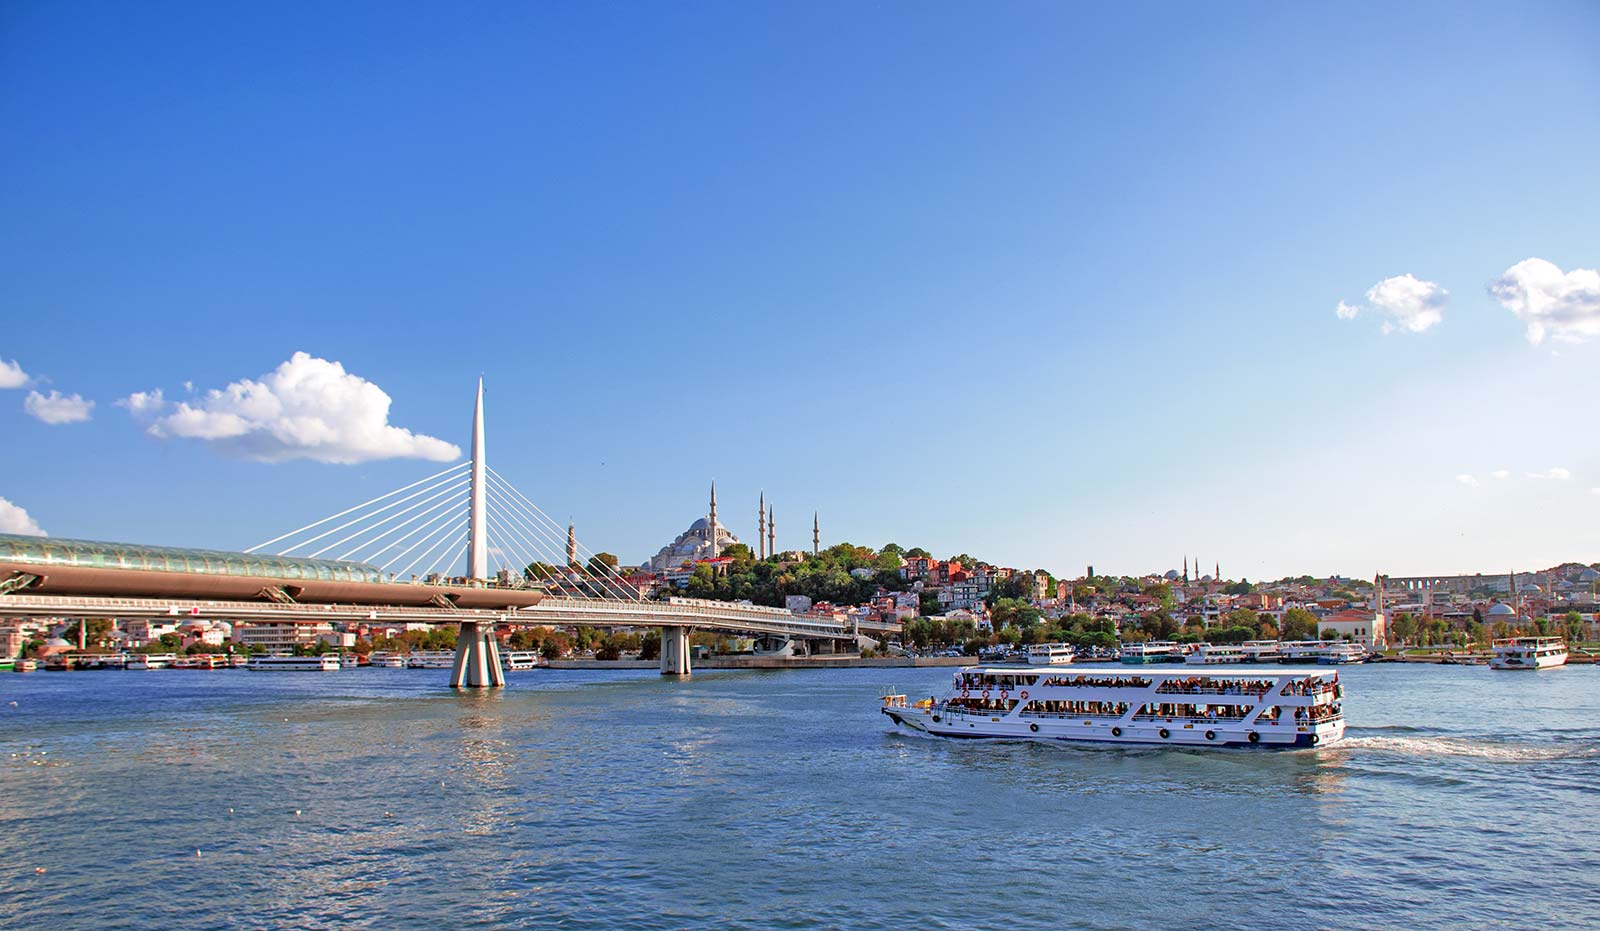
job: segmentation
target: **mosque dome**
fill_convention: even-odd
[[[1179,572],[1176,570],[1170,569],[1166,572],[1165,572],[1163,577],[1169,581],[1177,580],[1181,577]]]
[[[1579,575],[1577,581],[1586,583],[1600,581],[1600,572],[1592,568],[1585,568]]]
[[[713,487],[710,515],[698,518],[670,543],[660,549],[657,554],[644,562],[641,568],[652,573],[662,573],[700,560],[712,558],[725,552],[727,548],[742,541],[729,532],[715,517],[716,512],[715,491]]]
[[[1493,617],[1509,617],[1515,614],[1514,610],[1508,605],[1496,602],[1487,610],[1486,615]]]

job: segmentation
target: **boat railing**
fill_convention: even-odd
[[[1020,717],[1047,719],[1104,719],[1113,720],[1122,718],[1124,715],[1120,713],[1071,713],[1024,711],[1019,713]]]
[[[1208,686],[1175,686],[1169,687],[1170,683],[1161,686],[1156,689],[1157,694],[1231,695],[1242,697],[1254,697],[1258,698],[1267,694],[1271,691],[1271,686],[1260,688],[1251,688]]]
[[[1212,721],[1225,721],[1230,722],[1243,721],[1249,717],[1249,712],[1237,715],[1216,714],[1204,715],[1191,715],[1177,714],[1173,715],[1159,714],[1135,714],[1132,719],[1136,721],[1163,721],[1174,722],[1181,721],[1197,723]]]

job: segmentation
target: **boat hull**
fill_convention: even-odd
[[[959,739],[1024,739],[1121,746],[1236,747],[1263,749],[1286,749],[1324,746],[1342,739],[1345,727],[1343,719],[1309,726],[1293,724],[1246,726],[1238,722],[1127,721],[1072,718],[1064,720],[1014,718],[942,713],[936,709],[908,707],[884,707],[881,712],[902,727],[931,735]]]

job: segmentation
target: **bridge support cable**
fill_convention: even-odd
[[[542,520],[544,524],[554,529],[559,534],[562,528],[531,500],[492,468],[487,468],[492,488],[495,481],[509,495],[512,501],[521,503],[520,510],[532,517]],[[643,601],[643,594],[614,568],[607,563],[597,560],[594,552],[578,541],[577,547],[581,553],[585,554],[587,564],[598,564],[605,567],[605,573],[626,598],[637,601]]]
[[[362,510],[401,493],[458,472],[465,473],[471,464],[463,462],[430,476],[351,507],[264,542],[245,549],[244,553],[252,553],[320,526],[331,521]]]
[[[559,590],[564,587],[572,588],[576,596],[584,598],[600,597],[625,598],[625,592],[618,591],[603,578],[584,577],[606,589],[605,596],[593,594],[577,585],[575,576],[581,572],[581,568],[568,566],[562,542],[549,531],[531,522],[502,496],[497,487],[490,484],[490,501],[497,507],[497,516],[505,518],[503,526],[509,526],[520,531],[525,540],[530,541],[541,565],[556,568],[560,574],[554,574],[547,567],[540,570],[554,582]]]
[[[389,550],[397,549],[408,541],[415,539],[409,546],[378,567],[381,572],[388,572],[392,567],[440,532],[459,516],[457,511],[446,508],[436,515],[431,515],[424,524],[406,533],[389,546]],[[432,552],[431,546],[423,552]]]
[[[534,520],[550,528],[558,537],[562,532],[562,528],[530,499],[507,480],[492,469],[488,469],[492,481],[497,481],[514,503],[520,502],[520,511]],[[606,574],[614,583],[614,588],[619,588],[624,596],[636,600],[643,600],[642,594],[618,572],[608,564],[601,562],[606,569]],[[586,562],[591,564],[599,561],[595,559],[596,554],[581,543],[575,540],[576,546],[580,553],[586,557]]]
[[[445,546],[437,558],[424,573],[424,577],[431,575],[442,566],[449,566],[452,549],[451,541],[447,538]],[[455,542],[455,546],[468,542],[471,536],[470,531],[466,526],[467,522],[463,522],[463,533]]]
[[[505,518],[504,523],[524,531],[524,539],[531,537],[542,541],[544,545],[539,547],[541,558],[549,555],[548,565],[565,566],[565,572],[580,575],[594,582],[605,591],[605,597],[629,599],[628,588],[616,583],[607,575],[585,574],[584,565],[566,566],[568,560],[562,550],[563,544],[553,532],[530,519],[525,510],[517,507],[514,501],[502,492],[499,486],[491,483],[489,487],[491,503],[495,505],[501,517]],[[579,595],[583,597],[593,597],[579,588]],[[591,557],[587,565],[592,565],[598,562]]]
[[[365,523],[373,520],[377,515],[442,487],[448,486],[451,482],[456,481],[456,477],[450,477],[383,506],[366,512],[310,538],[299,542],[281,551],[276,555],[285,556],[290,555],[299,550],[304,550],[313,544],[333,534],[353,526],[363,525],[354,535],[359,535],[373,525]],[[326,548],[331,548],[340,544],[335,542]]]
[[[501,520],[502,514],[492,507],[488,512],[490,525],[494,528],[504,547],[509,539],[511,547],[522,547],[515,555],[524,560],[522,564],[521,575],[534,581],[543,581],[554,585],[559,588],[562,580],[550,570],[561,561],[548,547],[548,540],[542,546],[536,535],[531,538],[525,529],[512,520]],[[496,493],[491,488],[487,503],[499,507],[499,502]]]
[[[441,498],[446,498],[445,505],[450,503],[447,497],[465,488],[467,483],[462,480],[435,492],[431,495],[372,524],[360,527],[354,532],[309,554],[308,558],[318,558],[330,550],[341,546],[353,540],[373,532],[395,520],[437,501]],[[396,530],[408,525],[412,521],[406,521],[397,526],[384,531],[357,545],[334,559],[343,560],[357,552],[371,552],[367,548]],[[375,552],[382,552],[381,548]]]
[[[397,549],[418,530],[427,526],[426,522],[435,521],[441,517],[448,518],[458,501],[447,498],[402,523],[353,547],[336,558],[344,561],[364,552],[361,561],[375,563],[387,553]],[[421,522],[425,523],[403,534],[406,528]],[[459,493],[461,485],[453,490]],[[376,545],[381,541],[385,541],[382,546]]]
[[[467,527],[468,522],[467,518],[462,518],[452,526],[447,524],[447,528],[442,535],[436,535],[427,542],[416,557],[396,574],[400,576],[405,576],[423,560],[436,553],[441,544],[456,539],[457,535]]]

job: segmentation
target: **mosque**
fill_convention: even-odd
[[[718,521],[716,492],[714,480],[711,485],[710,509],[708,516],[697,519],[688,529],[642,564],[641,570],[658,574],[669,572],[700,560],[715,559],[726,551],[728,547],[742,542]],[[756,537],[756,556],[763,559],[776,552],[773,513],[763,494],[759,504],[758,531]],[[814,513],[813,530],[813,555],[820,550],[820,530],[817,518]]]
[[[714,481],[711,487],[710,511],[708,516],[699,518],[670,544],[660,549],[657,554],[644,562],[641,568],[652,573],[663,573],[700,560],[716,558],[730,546],[742,542],[717,520],[717,505]]]

